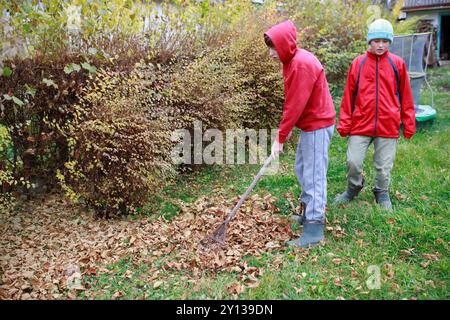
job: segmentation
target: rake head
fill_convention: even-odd
[[[205,237],[201,242],[201,244],[204,248],[209,249],[217,249],[221,247],[225,244],[226,234],[227,229],[228,225],[228,221],[226,221],[220,225],[211,235]]]
[[[265,161],[263,166],[253,180],[251,184],[247,189],[233,209],[228,215],[225,221],[214,231],[212,235],[208,236],[201,241],[200,244],[203,248],[207,249],[212,248],[216,249],[219,248],[225,244],[226,232],[228,224],[234,217],[238,211],[240,207],[246,199],[266,170],[270,163],[274,158],[271,154]]]

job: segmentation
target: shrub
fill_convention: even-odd
[[[0,92],[5,92],[0,99],[0,106],[3,111],[0,116],[0,123],[5,126],[12,140],[11,159],[9,166],[13,180],[18,181],[24,180],[28,182],[25,189],[29,191],[29,187],[34,185],[42,189],[44,184],[52,185],[55,170],[66,160],[67,148],[63,130],[64,125],[72,120],[74,115],[73,103],[77,101],[77,96],[81,91],[82,86],[88,78],[89,71],[85,69],[94,67],[77,56],[70,56],[63,52],[57,58],[49,59],[39,56],[23,59],[18,58],[8,61],[11,73],[0,77]],[[70,67],[77,66],[77,70],[66,74],[68,62],[71,62]],[[37,183],[45,177],[45,182]]]
[[[239,127],[260,128],[270,128],[277,126],[281,115],[284,96],[283,89],[283,77],[281,64],[274,62],[268,55],[268,49],[263,40],[263,35],[269,27],[280,21],[280,17],[277,13],[274,6],[270,6],[263,10],[259,10],[242,17],[237,26],[232,40],[229,45],[228,54],[230,63],[235,70],[235,77],[239,79],[239,87],[238,96],[241,100],[236,104],[238,108],[235,114],[235,122]]]
[[[370,16],[370,12],[367,8],[371,2],[348,2],[328,0],[322,1],[302,0],[300,1],[287,1],[286,11],[290,17],[296,24],[299,30],[298,41],[299,46],[314,53],[324,66],[328,82],[333,94],[339,86],[342,86],[352,60],[358,55],[363,53],[367,47],[365,41],[365,37],[367,30],[367,22]]]
[[[138,99],[146,92],[150,91],[149,82],[143,80],[143,75],[135,72],[128,76],[110,73],[102,71],[92,85],[85,89],[80,101],[76,106],[79,116],[67,128],[70,151],[69,161],[64,164],[65,169],[58,173],[63,189],[70,198],[75,201],[82,199],[99,213],[108,215],[112,213],[128,213],[133,212],[144,203],[150,191],[158,187],[172,173],[169,161],[170,136],[158,122],[149,119],[143,106],[143,101]]]
[[[12,166],[13,160],[12,143],[11,138],[6,127],[0,125],[0,186],[1,190],[0,199],[0,208],[1,208],[8,204],[10,198],[8,194],[14,181],[12,178]]]
[[[50,0],[43,6],[34,6],[29,1],[5,2],[0,3],[0,46],[0,106],[2,110],[0,117],[0,123],[6,127],[12,139],[12,164],[7,166],[5,159],[1,158],[1,167],[7,177],[9,186],[25,186],[20,191],[31,195],[41,191],[44,192],[53,187],[55,182],[55,171],[62,168],[64,163],[68,160],[68,148],[65,129],[74,119],[79,111],[73,106],[78,103],[82,88],[86,86],[98,68],[129,73],[134,67],[135,63],[143,59],[148,62],[160,60],[168,54],[158,47],[149,50],[150,43],[145,43],[144,34],[138,32],[142,26],[142,18],[134,13],[140,9],[148,13],[155,11],[154,5],[134,6],[132,1],[82,1],[78,3],[82,16],[80,30],[75,35],[67,27],[68,17],[67,4],[60,1]],[[152,32],[154,41],[164,38],[165,31],[155,27],[147,31],[147,38]],[[186,49],[186,46],[179,46],[176,52]],[[116,10],[106,10],[112,5]],[[175,14],[171,13],[176,25]]]

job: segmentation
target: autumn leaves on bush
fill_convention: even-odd
[[[194,1],[175,1],[172,7],[162,7],[168,18],[164,25],[155,25],[142,34],[126,28],[105,29],[103,34],[97,29],[82,33],[83,39],[74,45],[72,36],[64,34],[63,28],[57,29],[59,47],[51,46],[48,50],[36,51],[33,55],[15,56],[4,60],[0,66],[4,74],[0,76],[1,110],[0,123],[7,128],[9,135],[0,141],[2,150],[11,150],[0,157],[0,179],[3,195],[10,193],[29,196],[59,185],[72,200],[85,202],[102,214],[134,212],[151,198],[151,191],[163,186],[165,182],[176,174],[178,168],[171,162],[172,134],[176,129],[192,129],[194,121],[201,120],[204,129],[274,128],[279,120],[283,98],[283,82],[279,67],[268,58],[262,35],[268,27],[286,18],[286,12],[280,11],[274,3],[259,8],[246,1],[236,0],[214,5],[199,4]],[[326,8],[313,1],[292,1],[286,8],[296,13],[300,2],[304,5],[304,10],[324,10],[324,17],[330,21],[312,21],[299,14],[293,16],[299,27],[300,40],[312,41],[311,30],[321,32],[319,41],[300,43],[302,47],[319,53],[333,80],[344,78],[343,64],[347,65],[358,50],[362,37],[357,18],[348,9],[347,14],[336,17],[330,12],[343,4],[334,4]],[[10,23],[20,23],[18,17],[22,8],[10,6],[6,8],[12,12]],[[340,35],[338,30],[352,18],[349,28],[354,34]],[[110,16],[111,25],[124,23],[116,16]],[[131,11],[124,7],[123,12],[130,19],[134,19]],[[340,42],[353,43],[348,47],[339,47]],[[83,14],[93,14],[97,8],[91,12],[82,7]],[[39,23],[40,15],[29,17]],[[118,6],[123,6],[122,2],[116,1]],[[37,38],[42,31],[36,30]],[[113,36],[104,37],[107,32]]]

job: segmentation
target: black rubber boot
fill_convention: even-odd
[[[364,180],[363,178],[362,186],[358,187],[348,186],[347,190],[343,193],[338,195],[335,199],[333,203],[335,205],[337,205],[347,203],[351,201],[357,196],[364,186]]]
[[[390,199],[389,192],[386,190],[380,190],[374,189],[374,193],[376,201],[382,208],[388,210],[388,211],[392,211],[392,204]]]
[[[297,239],[291,240],[286,242],[286,246],[291,246],[305,248],[312,246],[319,245],[320,241],[324,240],[324,223],[304,223],[303,228],[303,234]]]

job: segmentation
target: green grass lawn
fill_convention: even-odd
[[[347,206],[337,208],[330,205],[326,216],[330,226],[340,226],[345,233],[342,237],[336,237],[329,231],[326,235],[327,240],[324,246],[312,248],[305,254],[299,254],[299,250],[290,249],[257,257],[246,256],[249,265],[261,268],[265,272],[259,277],[260,283],[256,288],[247,289],[237,297],[244,299],[450,299],[449,237],[450,199],[449,153],[450,139],[450,90],[448,83],[450,68],[430,70],[430,81],[435,90],[434,101],[438,116],[432,125],[418,131],[411,141],[400,139],[392,177],[390,194],[395,210],[391,213],[381,210],[374,202],[372,191],[374,174],[372,165],[373,147],[368,153],[365,164],[366,187],[357,199]],[[174,299],[229,299],[236,298],[226,288],[237,280],[237,273],[204,272],[201,281],[193,282],[185,281],[186,271],[160,271],[169,279],[166,285],[154,287],[146,283],[148,267],[143,264],[137,266],[125,259],[109,268],[115,272],[90,277],[86,280],[91,286],[89,292],[95,292],[97,297],[110,299],[117,290],[123,292],[123,298]],[[168,218],[175,216],[180,208],[180,201],[193,202],[202,195],[214,196],[214,190],[220,189],[231,198],[243,193],[259,169],[258,165],[241,165],[237,166],[211,166],[194,174],[182,177],[158,196],[158,201],[148,205],[144,211],[163,215]],[[300,191],[293,170],[295,145],[291,142],[281,160],[281,169],[278,175],[264,177],[253,191],[264,195],[269,193],[278,198],[277,206],[281,210],[280,214],[290,214]],[[346,185],[346,140],[339,137],[336,131],[331,144],[328,177],[328,199],[330,204],[337,193],[342,192]],[[423,104],[430,104],[430,96],[428,92],[422,94]],[[379,271],[380,288],[371,286]],[[132,277],[123,278],[127,270],[132,270]]]

